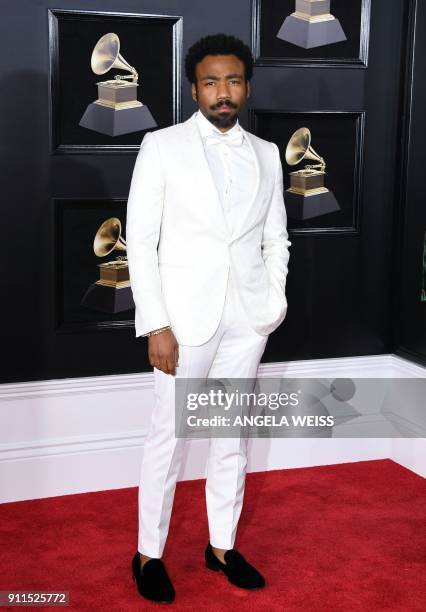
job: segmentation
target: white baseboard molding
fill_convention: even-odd
[[[153,390],[153,373],[132,374],[8,384],[0,385],[0,503],[76,493],[138,486],[144,439],[150,420]],[[290,439],[283,438],[250,439],[248,471],[262,471],[390,458],[420,475],[426,476],[426,438],[364,438]],[[330,377],[367,378],[393,377],[398,378],[426,377],[426,369],[405,359],[389,354],[384,355],[261,364],[258,377],[326,378]],[[178,480],[204,478],[208,440],[187,440],[187,450]]]

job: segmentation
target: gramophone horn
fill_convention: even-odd
[[[102,257],[107,255],[115,250],[122,251],[126,251],[126,241],[121,236],[121,223],[118,218],[112,217],[103,222],[96,233],[93,245],[94,252],[97,256]]]
[[[124,59],[120,53],[120,41],[118,35],[114,33],[107,33],[100,38],[94,47],[91,58],[91,66],[94,73],[100,75],[104,74],[112,68],[122,69],[131,72],[134,81],[137,81],[138,75],[136,70]]]
[[[304,126],[293,133],[288,143],[285,156],[288,164],[292,166],[298,164],[304,159],[310,159],[319,162],[322,171],[325,169],[325,160],[315,151],[311,145],[311,133],[309,129]],[[311,167],[318,167],[318,165],[314,166],[308,166]]]

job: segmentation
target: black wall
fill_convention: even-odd
[[[395,352],[402,356],[416,361],[422,364],[426,364],[426,302],[420,302],[420,288],[422,280],[422,263],[423,245],[426,228],[426,203],[424,193],[424,176],[426,165],[426,155],[424,142],[426,133],[425,109],[426,105],[426,41],[424,35],[424,27],[426,23],[426,7],[424,2],[413,0],[409,8],[409,22],[405,71],[404,112],[401,139],[401,179],[400,190],[396,193],[400,203],[396,224],[396,239],[400,241],[394,268],[398,271],[397,300],[395,312]]]
[[[192,42],[204,34],[225,31],[251,43],[251,0],[204,2],[197,0],[150,0],[72,1],[22,0],[1,5],[0,104],[0,180],[5,260],[2,267],[2,381],[19,381],[149,371],[145,340],[135,339],[133,328],[59,334],[55,328],[55,267],[53,198],[127,198],[136,154],[58,155],[49,154],[49,87],[48,8],[183,15],[183,55]],[[263,361],[277,361],[386,353],[394,350],[395,301],[396,281],[394,262],[396,245],[394,232],[400,204],[400,180],[401,96],[405,91],[405,42],[409,23],[401,0],[372,0],[369,59],[368,68],[320,68],[259,66],[255,70],[250,107],[256,109],[366,111],[360,233],[356,235],[293,235],[288,283],[289,312],[283,325],[270,337]],[[414,353],[425,355],[425,335],[419,343],[420,310],[414,318],[409,291],[404,289],[404,320],[410,319],[410,326],[401,325],[397,343]],[[416,177],[420,161],[412,156],[407,166],[407,202],[416,210]],[[405,244],[410,244],[412,232],[418,232],[420,212],[405,215]],[[183,82],[182,113],[184,121],[195,110],[188,83]],[[410,123],[413,134],[422,127],[423,120],[420,100]],[[420,76],[424,60],[418,53],[416,96],[425,95]],[[423,149],[420,135],[410,141],[412,149]],[[413,265],[407,248],[402,259],[407,270]],[[247,127],[247,113],[241,121]]]

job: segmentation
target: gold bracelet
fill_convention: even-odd
[[[161,332],[172,328],[170,327],[172,326],[168,325],[166,326],[153,331],[148,334],[148,337],[161,333]]]

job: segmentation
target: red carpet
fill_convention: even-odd
[[[162,609],[227,611],[236,606],[243,610],[330,611],[424,611],[426,607],[426,480],[389,460],[247,474],[245,502],[235,545],[265,576],[267,584],[264,590],[248,592],[229,584],[224,576],[210,571],[204,566],[203,553],[208,537],[203,480],[178,483],[173,514],[164,559],[177,593],[173,605],[151,604],[139,596],[130,574],[130,564],[137,543],[137,488],[65,496],[0,505],[0,590],[66,590],[70,592],[71,610],[100,610],[107,612]]]

